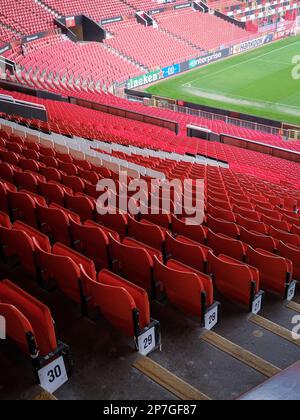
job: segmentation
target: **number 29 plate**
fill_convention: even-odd
[[[153,327],[148,330],[138,337],[138,345],[139,353],[142,355],[146,356],[154,350],[156,346],[155,328]]]

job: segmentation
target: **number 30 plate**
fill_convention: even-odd
[[[41,369],[38,373],[39,378],[41,387],[50,393],[53,393],[65,383],[69,380],[68,379],[64,361],[62,356],[55,360]]]

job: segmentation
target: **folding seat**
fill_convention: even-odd
[[[144,243],[152,247],[161,251],[162,252],[164,248],[164,244],[165,238],[164,232],[157,226],[153,224],[144,223],[142,222],[138,222],[130,216],[128,216],[128,236],[133,238],[140,242]]]
[[[247,260],[249,264],[257,268],[260,273],[260,282],[262,288],[280,295],[285,299],[288,295],[289,289],[292,285],[293,265],[291,261],[263,250],[259,249],[254,250],[250,246],[247,253]]]
[[[58,169],[58,162],[56,158],[51,156],[46,156],[40,155],[39,160],[42,163],[48,168]]]
[[[219,234],[223,234],[232,238],[237,239],[239,236],[239,227],[234,223],[225,221],[218,219],[213,218],[212,216],[208,215],[207,218],[207,225],[214,233]]]
[[[258,197],[261,199],[250,198],[251,203],[255,205],[255,206],[259,206],[266,209],[273,210],[274,208],[274,206],[266,201],[260,201],[263,200],[263,197]]]
[[[254,231],[263,234],[267,234],[268,232],[268,227],[262,222],[257,222],[257,221],[246,218],[240,215],[238,215],[237,220],[237,224],[246,229],[250,231]]]
[[[94,218],[95,202],[85,196],[73,196],[69,194],[65,193],[65,207],[72,211],[73,212],[78,214],[81,219],[82,223],[83,222],[87,220],[93,220]]]
[[[7,228],[11,228],[12,227],[10,219],[7,213],[5,213],[1,211],[0,212],[0,226]]]
[[[177,217],[172,214],[171,217],[171,227],[173,234],[178,235],[185,236],[199,243],[204,244],[206,239],[206,230],[204,226],[200,225],[188,225],[183,221],[179,220]]]
[[[292,217],[287,215],[283,215],[282,218],[285,221],[291,225],[292,225],[296,226],[300,228],[300,219],[296,217],[296,215],[295,213],[295,217]]]
[[[103,270],[99,273],[97,281],[93,281],[89,279],[86,280],[89,299],[92,306],[99,308],[101,313],[110,324],[130,337],[134,337],[137,350],[142,350],[139,346],[139,337],[154,327],[155,331],[155,344],[153,349],[160,345],[160,327],[158,322],[150,319],[150,307],[148,295],[145,290],[135,285],[107,270]]]
[[[247,248],[241,241],[234,239],[223,234],[216,234],[209,229],[207,236],[207,245],[213,250],[215,255],[224,254],[239,261],[244,261],[246,256]]]
[[[242,227],[240,233],[240,240],[245,244],[249,245],[253,248],[255,249],[259,248],[269,252],[271,253],[275,253],[277,246],[277,241],[275,240],[270,236],[264,235],[256,232],[250,231]]]
[[[44,251],[49,252],[51,251],[51,247],[50,242],[48,236],[39,231],[39,230],[35,229],[28,225],[22,222],[18,221],[13,223],[12,228],[15,230],[20,230],[26,233],[32,240],[35,239],[36,243],[38,243],[39,247],[41,247]]]
[[[63,175],[62,174],[61,183],[67,186],[72,189],[74,193],[84,192],[85,186],[85,185],[82,179],[78,178],[80,177]]]
[[[5,162],[0,162],[0,178],[2,181],[6,181],[12,184],[14,183],[14,167],[11,165]]]
[[[244,208],[250,210],[254,211],[255,205],[247,201],[244,201],[233,198],[231,198],[231,204],[234,205],[238,205],[236,206]]]
[[[93,185],[96,185],[98,182],[100,178],[99,174],[96,173],[96,172],[88,170],[84,170],[79,168],[78,170],[78,174],[82,179],[87,181]],[[98,194],[99,196],[99,193]]]
[[[115,231],[104,226],[99,224],[99,223],[89,220],[88,219],[85,223],[84,221],[84,226],[100,228],[108,238],[108,240],[109,240],[111,236],[115,239],[120,242],[120,238],[119,234]],[[73,217],[72,219],[74,220]]]
[[[40,168],[44,165],[36,161],[31,159],[20,158],[19,161],[19,167],[24,171],[28,171],[36,173],[38,173],[40,172]]]
[[[300,248],[293,245],[287,245],[280,241],[278,247],[278,254],[282,257],[292,261],[293,265],[293,278],[298,281],[300,281]]]
[[[131,245],[120,243],[112,237],[110,239],[110,252],[114,264],[118,263],[118,269],[126,279],[146,290],[149,295],[153,298],[156,296],[156,288],[153,277],[153,260],[149,252],[144,249],[142,243],[138,248],[137,244],[134,246],[133,242],[128,241]]]
[[[290,233],[297,235],[300,237],[300,226],[296,225],[292,225],[292,227]]]
[[[233,212],[242,216],[249,219],[257,221],[260,221],[260,215],[255,211],[234,205],[233,208]]]
[[[300,237],[296,234],[288,233],[284,231],[271,227],[270,230],[269,234],[274,238],[278,240],[283,242],[283,243],[292,245],[296,246],[300,246]]]
[[[38,190],[39,194],[43,196],[46,200],[48,204],[55,203],[56,203],[63,206],[64,204],[65,191],[62,187],[54,183],[43,182],[39,182],[38,186]]]
[[[77,166],[79,170],[90,171],[92,170],[92,166],[91,163],[86,160],[75,159],[73,156],[73,164]]]
[[[69,176],[77,176],[78,174],[78,170],[76,166],[72,163],[68,163],[62,162],[58,160],[58,169],[62,171]]]
[[[209,215],[215,218],[230,222],[234,223],[236,222],[236,218],[233,212],[219,208],[213,207],[212,205],[208,205],[208,209],[207,210]]]
[[[42,155],[56,157],[56,152],[53,148],[45,147],[41,145],[40,146],[40,152]]]
[[[155,257],[154,264],[154,271],[156,280],[160,283],[162,289],[166,295],[170,303],[186,314],[200,318],[202,321],[204,327],[205,324],[205,316],[207,312],[211,311],[214,303],[213,298],[213,285],[211,277],[192,269],[177,261],[172,259],[165,265]],[[211,328],[218,323],[218,304],[216,307],[216,321],[213,326],[211,323]]]
[[[67,209],[62,206],[59,205],[55,203],[51,203],[53,204],[50,204],[49,208],[57,209],[61,210],[65,214],[68,219],[71,219],[78,223],[80,223],[81,222],[80,218],[78,214],[71,211],[72,210]]]
[[[68,346],[57,340],[53,320],[49,308],[39,301],[31,296],[27,293],[8,280],[3,280],[0,284],[0,315],[6,319],[6,334],[11,339],[20,347],[22,351],[29,355],[33,362],[34,367],[36,371],[56,358],[62,355],[67,358],[69,365],[71,364],[70,350]]]
[[[16,143],[8,142],[6,142],[6,149],[11,152],[13,152],[17,154],[22,154],[22,146]]]
[[[8,214],[9,214],[9,209],[7,199],[7,192],[9,188],[7,184],[4,182],[0,182],[0,211],[5,213]],[[12,186],[13,188],[9,190],[13,191],[16,191],[16,187]]]
[[[97,200],[99,197],[99,191],[97,191],[97,185],[95,184],[93,185],[84,179],[83,180],[85,184],[85,192],[88,196],[92,197],[92,198]]]
[[[9,258],[13,257],[18,259],[16,260],[21,264],[23,270],[36,279],[35,249],[33,242],[29,235],[22,230],[16,230],[0,226],[0,235],[1,255],[5,262],[9,256]]]
[[[46,200],[45,198],[40,195],[24,189],[22,189],[18,192],[23,193],[29,195],[34,201],[37,205],[38,204],[46,206],[47,205]]]
[[[4,162],[12,165],[19,166],[19,163],[20,159],[19,155],[13,152],[9,151],[1,151],[0,149],[0,159]]]
[[[13,221],[19,220],[23,221],[31,226],[36,228],[38,227],[37,223],[35,210],[36,204],[34,199],[28,194],[21,192],[17,192],[7,191],[7,199]]]
[[[42,231],[50,237],[53,242],[59,242],[65,245],[69,246],[71,245],[69,229],[69,219],[63,211],[59,209],[44,207],[37,204],[36,209],[37,218]]]
[[[110,268],[109,241],[107,236],[104,232],[100,227],[101,226],[96,227],[88,226],[77,223],[70,219],[70,232],[74,249],[91,259],[95,264],[98,271],[102,269]]]
[[[215,208],[220,208],[224,210],[230,211],[230,212],[232,211],[232,207],[226,199],[226,201],[222,200],[215,199],[209,196],[208,195],[208,200],[207,198],[208,204],[209,204]]]
[[[96,279],[96,274],[94,265],[92,261],[61,244],[55,244],[51,253],[46,252],[43,250],[35,243],[36,255],[36,261],[42,275],[44,284],[49,284],[54,282],[59,289],[71,300],[81,305],[82,312],[86,314],[86,298],[84,294],[84,286],[82,282],[82,266],[90,278],[95,281]]]
[[[297,208],[297,200],[292,197],[285,197],[284,200],[284,208],[291,211],[295,211]]]
[[[64,153],[56,152],[56,158],[61,161],[68,164],[68,163],[72,164],[73,162],[73,158],[70,154]]]
[[[186,243],[179,240],[171,236],[168,232],[166,235],[166,243],[165,250],[167,259],[173,259],[177,261],[181,262],[187,266],[191,267],[203,273],[206,273],[207,265],[207,261],[206,254],[203,248],[198,244]]]
[[[283,215],[286,215],[293,218],[296,217],[297,217],[297,213],[294,211],[289,210],[276,206],[275,209],[277,211]]]
[[[123,214],[109,214],[101,215],[96,211],[95,217],[95,221],[98,223],[115,231],[119,234],[120,238],[122,239],[126,236],[127,232],[127,217]]]
[[[257,205],[255,210],[257,211],[257,212],[262,214],[270,218],[272,218],[278,220],[282,220],[282,215],[276,210],[272,210],[266,209],[262,207],[258,206]]]
[[[15,183],[19,190],[20,189],[25,189],[34,193],[38,193],[38,178],[33,174],[29,172],[18,172],[16,173],[15,174]]]
[[[169,230],[170,228],[171,222],[171,218],[170,214],[162,214],[164,213],[158,214],[154,214],[148,213],[150,214],[144,214],[140,215],[140,217],[143,221],[147,221],[159,226],[163,228],[164,229]]]
[[[44,167],[46,168],[41,167],[40,170],[40,175],[41,173],[45,177],[48,182],[51,181],[60,182],[61,180],[61,172],[55,168],[49,167]]]
[[[37,160],[38,161],[40,160],[40,156],[38,152],[34,150],[30,149],[24,149],[21,154],[27,159]]]
[[[248,307],[250,312],[258,312],[261,308],[262,298],[262,294],[260,291],[260,284],[259,271],[255,268],[227,256],[223,255],[216,256],[211,253],[209,256],[209,270],[212,274],[215,286],[224,297],[228,299]],[[257,302],[259,303],[257,307]]]
[[[261,221],[267,225],[275,227],[277,229],[279,229],[288,232],[290,229],[290,225],[285,221],[272,218],[269,217],[262,214]]]

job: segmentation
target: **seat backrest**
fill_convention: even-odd
[[[119,267],[125,278],[131,282],[143,288],[150,294],[152,290],[152,276],[151,272],[152,268],[152,259],[148,254],[142,247],[140,248],[123,244],[111,237],[110,240],[110,247],[111,251],[112,259],[118,261],[120,267]]]
[[[216,287],[224,296],[231,300],[235,301],[244,305],[249,306],[252,299],[251,293],[252,289],[251,283],[256,282],[255,292],[258,293],[259,289],[259,274],[257,270],[256,276],[253,276],[253,271],[246,265],[223,255],[216,256],[210,253],[209,262],[210,271],[213,275]]]
[[[266,234],[268,233],[268,229],[266,225],[262,222],[257,222],[257,221],[246,218],[240,215],[238,215],[237,220],[238,225],[248,230],[253,231],[264,234]]]
[[[27,318],[12,304],[2,303],[1,296],[0,294],[0,316],[4,317],[6,321],[6,336],[13,340],[24,353],[30,355],[30,350],[28,344],[27,337],[27,333],[34,337],[34,333],[33,328]]]
[[[27,272],[34,277],[36,276],[36,268],[35,263],[34,252],[35,248],[31,238],[22,230],[16,230],[0,227],[0,243],[4,250],[6,256],[17,256],[22,267]]]
[[[134,302],[134,309],[136,308],[139,312],[139,319],[140,329],[142,330],[150,324],[150,308],[149,299],[146,291],[111,272],[104,270],[99,273],[98,281],[101,285],[105,285],[111,287],[121,288],[126,291]],[[129,318],[123,318],[123,322],[126,321],[127,326],[126,328],[127,332],[134,333],[132,322],[133,321],[132,310]],[[110,311],[116,312],[120,311],[120,306],[121,302],[117,300],[115,300],[106,303],[110,305]],[[118,305],[112,305],[112,302],[118,302]],[[103,311],[103,305],[100,310]]]
[[[96,280],[96,271],[94,262],[90,259],[81,254],[66,246],[62,244],[58,243],[56,243],[53,247],[52,251],[53,255],[57,255],[69,257],[78,267],[81,265],[83,266],[86,272],[91,278],[91,279]]]
[[[292,272],[289,271],[293,268],[288,264],[286,259],[277,255],[269,253],[266,251],[258,249],[254,250],[253,248],[249,247],[247,254],[247,260],[250,265],[258,269],[260,273],[260,277],[262,288],[268,290],[278,293],[283,296],[285,295],[287,283],[291,280]]]
[[[292,261],[293,263],[293,278],[298,281],[300,281],[300,248],[292,245],[284,244],[284,243],[280,241],[278,247],[278,252],[280,256]]]
[[[38,228],[35,211],[36,204],[33,198],[28,194],[21,192],[16,192],[8,191],[7,193],[8,203],[12,213],[13,220],[20,220],[33,227]]]
[[[119,235],[122,240],[126,235],[127,233],[127,218],[125,215],[121,214],[110,214],[100,215],[96,210],[95,221],[96,221],[102,225],[116,231]]]
[[[58,209],[45,207],[43,206],[37,205],[36,208],[37,217],[42,230],[46,234],[51,237],[54,242],[59,242],[65,245],[70,246],[69,223],[69,219],[62,210]]]
[[[226,210],[218,207],[215,207],[210,204],[208,204],[208,215],[209,213],[212,217],[231,222],[235,223],[236,222],[236,218],[234,213],[231,211]]]
[[[207,215],[207,225],[214,233],[218,234],[220,233],[236,239],[239,235],[239,230],[238,226],[234,223],[225,221],[218,219],[215,218],[209,215]]]
[[[204,243],[206,238],[206,232],[203,226],[198,225],[192,226],[194,225],[188,225],[183,221],[182,221],[175,216],[173,215],[171,216],[172,232],[175,234],[185,236],[199,243]]]
[[[46,200],[48,204],[55,203],[59,204],[60,205],[64,205],[64,197],[65,193],[63,189],[58,185],[53,183],[43,182],[40,181],[39,184],[38,188],[40,195],[42,195]]]
[[[280,229],[284,231],[289,231],[290,227],[290,225],[286,221],[275,219],[265,215],[262,215],[261,221],[267,225],[272,226],[278,229]]]
[[[187,244],[177,240],[168,233],[166,235],[166,255],[171,257],[171,258],[183,263],[186,265],[191,267],[201,272],[205,272],[206,266],[205,268],[206,260],[205,255],[200,246],[195,245],[191,244]]]
[[[84,196],[73,196],[69,194],[65,193],[65,199],[66,207],[80,216],[82,222],[85,222],[87,220],[93,220],[94,216],[94,212],[95,206],[94,202],[88,198]]]
[[[70,218],[70,231],[73,245],[77,251],[85,255],[92,260],[93,260],[96,265],[98,272],[100,269],[109,268],[109,260],[108,247],[109,243],[108,238],[100,227],[92,227],[79,224],[74,221]]]
[[[246,253],[245,247],[241,241],[228,237],[222,234],[216,234],[209,229],[207,236],[207,243],[209,247],[213,249],[215,255],[225,254],[231,257],[240,261],[243,261]]]
[[[12,165],[11,165],[8,163],[4,162],[0,162],[0,179],[3,181],[7,181],[13,184],[14,182],[14,171]]]
[[[74,302],[81,304],[82,302],[79,283],[81,278],[80,275],[80,268],[68,255],[58,255],[45,252],[35,243],[37,265],[40,269],[45,283],[52,281],[54,281],[59,289]]]
[[[0,226],[11,229],[12,226],[8,214],[4,213],[1,210],[0,213]]]
[[[28,320],[33,328],[38,348],[40,351],[42,356],[45,356],[54,351],[57,347],[57,341],[52,318],[48,307],[6,279],[0,283],[0,301],[3,302],[14,305]]]
[[[154,260],[154,269],[155,277],[161,284],[170,302],[182,311],[190,315],[200,317],[202,316],[202,304],[201,293],[205,293],[204,287],[199,277],[195,273],[187,271],[186,272],[180,271],[175,269],[176,265],[166,266],[156,258]]]
[[[240,238],[243,243],[250,245],[253,249],[259,248],[273,253],[275,251],[276,247],[276,243],[274,239],[270,236],[265,235],[250,231],[244,228],[241,228],[240,234]]]
[[[269,232],[272,237],[287,244],[298,246],[300,245],[300,237],[297,235],[293,234],[271,227]]]
[[[13,223],[13,229],[16,230],[20,230],[24,232],[32,239],[34,238],[42,249],[47,252],[51,252],[51,247],[50,242],[48,236],[47,236],[39,231],[24,223],[19,221]]]
[[[128,236],[136,239],[141,242],[142,242],[152,247],[161,251],[163,250],[164,239],[164,235],[161,229],[157,226],[150,224],[135,221],[131,216],[128,216]]]

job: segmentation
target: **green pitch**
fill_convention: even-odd
[[[243,54],[227,59],[164,81],[150,87],[146,90],[155,95],[192,102],[273,119],[293,124],[300,125],[300,79],[297,80],[291,76],[295,65],[292,61],[294,56],[300,56],[300,37],[292,37]],[[298,65],[298,73],[300,77],[300,70]]]

